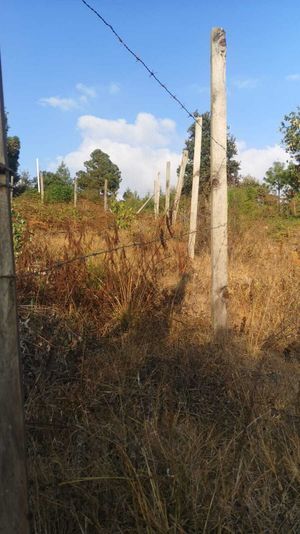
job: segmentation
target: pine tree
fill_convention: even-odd
[[[121,180],[121,174],[117,165],[111,162],[110,157],[105,153],[99,149],[97,149],[92,152],[88,161],[84,162],[85,171],[80,171],[77,173],[78,181],[78,187],[82,190],[98,191],[98,194],[103,192],[105,178],[108,182],[108,193],[116,193],[119,188]]]

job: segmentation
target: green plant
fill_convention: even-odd
[[[22,218],[20,214],[13,209],[12,210],[13,232],[13,236],[14,252],[16,257],[20,254],[24,243],[24,236],[26,229],[26,221]]]
[[[110,208],[112,212],[115,216],[115,220],[118,228],[122,229],[126,229],[130,227],[132,223],[134,217],[134,213],[133,208],[129,207],[125,202],[120,202],[116,200],[112,200],[110,203]]]
[[[72,199],[73,193],[72,186],[68,184],[52,183],[45,191],[45,198],[46,202],[52,203],[59,202],[70,202]]]

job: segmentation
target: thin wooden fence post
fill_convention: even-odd
[[[180,168],[177,184],[175,198],[173,207],[172,222],[173,223],[175,224],[177,217],[179,206],[182,190],[184,179],[185,172],[188,159],[188,152],[187,150],[183,150],[182,158]]]
[[[40,184],[41,201],[43,204],[44,202],[44,179],[43,172],[40,172],[39,178]]]
[[[159,215],[159,210],[160,192],[160,172],[158,172],[154,184],[154,210],[155,218],[157,219]]]
[[[225,333],[227,326],[227,307],[228,291],[227,286],[228,282],[227,265],[227,132],[226,109],[226,38],[225,31],[220,28],[213,28],[211,35],[211,273],[212,279],[211,298],[213,327],[215,334]]]
[[[108,207],[107,204],[107,193],[108,185],[108,181],[106,178],[104,181],[104,211],[106,212]]]
[[[27,481],[25,459],[23,401],[21,382],[21,369],[16,301],[15,274],[9,188],[9,175],[7,167],[7,160],[5,126],[1,63],[0,59],[0,203],[0,223],[1,227],[0,238],[0,529],[0,533],[29,534],[27,491]]]
[[[169,160],[166,164],[166,181],[165,200],[165,210],[166,214],[169,214],[170,204],[170,171],[171,163]]]
[[[195,247],[196,237],[197,223],[198,201],[199,189],[200,171],[201,159],[202,125],[202,117],[197,117],[195,123],[195,139],[194,146],[193,169],[192,194],[191,197],[190,225],[190,232],[188,244],[188,253],[190,258],[193,259],[195,254]]]
[[[139,214],[146,206],[149,202],[154,196],[154,194],[152,195],[150,195],[146,201],[144,203],[139,209],[136,213],[137,214]]]
[[[74,208],[78,207],[77,206],[77,184],[78,186],[77,182],[77,178],[75,175],[74,182]]]
[[[39,164],[39,160],[40,159],[36,158],[36,167],[37,177],[37,181],[38,193],[40,193],[40,175]]]

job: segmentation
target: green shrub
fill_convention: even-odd
[[[86,188],[81,190],[80,191],[80,198],[86,200],[94,202],[98,202],[101,200],[102,203],[103,201],[103,197],[100,197],[99,190],[99,188]]]
[[[40,199],[40,194],[37,189],[33,188],[29,188],[27,189],[19,195],[22,199],[26,199],[31,200]]]
[[[115,220],[118,228],[122,229],[126,229],[130,227],[134,218],[135,214],[133,208],[129,207],[124,201],[111,200],[110,205],[111,212],[115,215]]]
[[[65,202],[67,203],[71,201],[73,197],[73,189],[71,185],[67,184],[62,184],[54,183],[50,185],[49,185],[47,189],[45,191],[45,201],[49,203],[53,203],[57,202],[61,203]]]

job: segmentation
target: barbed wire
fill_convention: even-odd
[[[155,74],[154,70],[149,67],[142,58],[141,58],[134,52],[110,23],[94,8],[85,0],[81,0],[82,3],[102,21],[104,25],[108,27],[113,34],[123,47],[134,57],[136,61],[140,63],[149,74],[170,97],[185,111],[188,116],[194,120],[199,116],[196,113],[189,111],[183,102],[169,89],[165,83],[161,81],[159,77]],[[211,136],[211,139],[223,149],[226,151],[226,147],[219,143],[215,138]]]
[[[143,247],[152,244],[160,242],[164,248],[164,243],[172,239],[176,239],[184,237],[191,234],[196,233],[196,231],[191,232],[186,232],[171,236],[166,236],[161,233],[157,238],[147,241],[134,242],[109,248],[110,249],[104,249],[86,254],[73,257],[66,260],[59,261],[46,268],[36,271],[22,272],[15,274],[16,278],[25,277],[44,275],[53,270],[58,269],[72,263],[79,261],[84,261],[90,258],[123,250],[130,248],[139,247]],[[0,278],[9,277],[14,277],[14,275],[9,275],[5,276],[0,276]]]
[[[85,0],[81,0],[83,4],[95,14],[111,31],[122,45],[136,60],[138,62],[144,67],[149,74],[160,86],[163,89],[168,93],[170,97],[176,101],[179,105],[192,119],[196,118],[195,114],[189,111],[179,98],[167,87],[165,83],[162,82],[151,68],[131,49],[114,28],[110,23],[106,21],[104,17],[95,9],[89,4]]]

